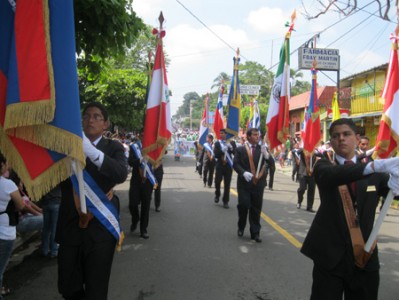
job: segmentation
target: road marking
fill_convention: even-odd
[[[261,216],[263,220],[269,224],[271,226],[279,233],[291,243],[294,247],[298,248],[298,249],[302,247],[302,243],[300,242],[293,236],[287,231],[284,229],[268,216],[265,213],[261,212]],[[233,195],[238,196],[238,194],[235,190],[231,188],[230,190]]]

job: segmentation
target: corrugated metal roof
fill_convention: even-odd
[[[324,106],[331,106],[331,102],[333,95],[336,90],[336,86],[326,86],[322,87],[317,87],[317,92],[319,100],[319,105]],[[310,96],[310,91],[309,91],[302,94],[295,96],[291,97],[290,101],[289,108],[290,111],[299,109],[304,108],[309,104]]]

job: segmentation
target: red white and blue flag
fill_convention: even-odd
[[[73,1],[41,0],[20,0],[16,1],[0,0],[0,148],[24,183],[29,194],[34,199],[38,199],[61,181],[69,177],[72,170],[72,161],[78,161],[81,165],[85,164],[82,143],[82,134],[76,58],[73,5]]]
[[[248,124],[248,128],[256,128],[256,129],[260,130],[260,112],[258,103],[255,99],[254,101],[251,109],[251,119],[250,119]]]
[[[312,76],[312,84],[310,96],[309,104],[305,113],[305,117],[304,128],[302,133],[303,145],[304,150],[307,155],[311,155],[314,151],[317,145],[321,140],[320,121],[320,117],[318,104],[317,85],[317,70],[313,69],[311,70]]]
[[[153,33],[157,35],[157,46],[151,84],[147,102],[147,107],[144,127],[143,150],[143,155],[154,165],[161,160],[170,141],[172,133],[169,92],[167,79],[162,40],[165,35],[165,32],[162,28],[162,24],[164,20],[161,12],[159,19],[161,25],[160,30],[154,29]]]
[[[225,88],[223,83],[220,88],[220,90],[217,104],[214,121],[213,125],[213,129],[216,136],[219,141],[220,139],[220,130],[224,128],[224,123],[223,104],[223,100],[224,90]]]
[[[206,96],[204,105],[204,109],[203,114],[200,125],[199,138],[199,143],[202,147],[207,142],[206,138],[209,133],[208,120],[208,96]]]

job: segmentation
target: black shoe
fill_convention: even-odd
[[[212,186],[210,185],[208,185],[208,188],[212,188]]]
[[[315,210],[311,209],[313,208],[309,208],[305,210],[311,213],[315,213]]]
[[[160,212],[162,210],[158,207],[156,207],[155,210],[156,212]]]
[[[258,243],[261,243],[262,241],[259,236],[260,235],[256,235],[251,239]]]
[[[149,236],[147,232],[144,232],[140,234],[140,237],[144,239],[149,239]]]
[[[273,188],[271,187],[268,188],[270,189],[268,190],[273,191]]]
[[[216,197],[215,195],[214,201],[215,203],[219,203],[219,197]]]
[[[294,175],[292,175],[292,181],[295,181]]]
[[[133,232],[135,231],[137,227],[137,223],[132,223],[130,227],[130,231]]]
[[[300,209],[301,207],[301,203],[297,203],[297,209]]]
[[[223,208],[228,209],[229,207],[228,203],[224,203],[223,206]]]
[[[243,234],[243,230],[238,229],[237,234],[239,237],[242,237],[244,233]]]

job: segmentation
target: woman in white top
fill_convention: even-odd
[[[8,170],[7,162],[4,156],[0,152],[0,287],[2,287],[2,283],[3,275],[7,265],[12,252],[14,242],[16,238],[16,227],[11,217],[13,212],[8,213],[7,208],[11,200],[13,201],[16,210],[22,210],[24,206],[23,200],[15,183],[3,176]],[[0,300],[4,298],[0,293]],[[10,220],[12,225],[10,225]]]

